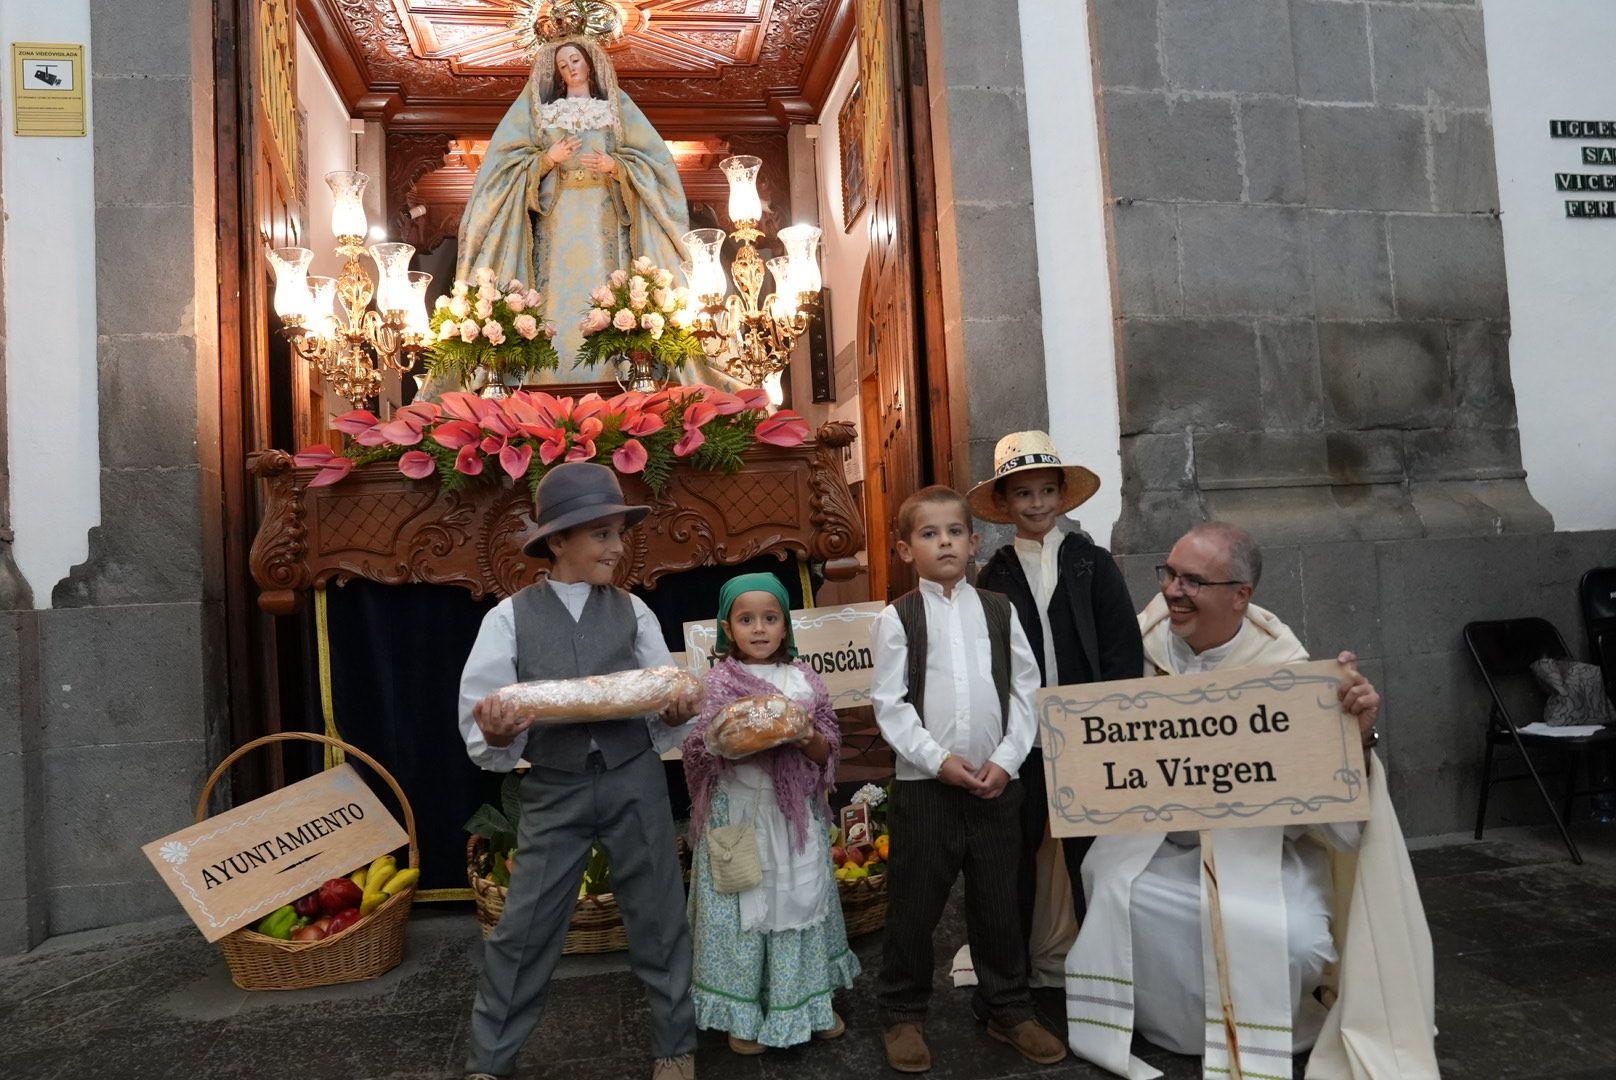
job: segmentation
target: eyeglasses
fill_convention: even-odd
[[[1179,581],[1184,594],[1189,597],[1196,597],[1203,587],[1212,586],[1240,586],[1248,583],[1239,580],[1217,581],[1205,581],[1194,575],[1180,574],[1166,564],[1156,566],[1160,585],[1164,588],[1174,580]]]

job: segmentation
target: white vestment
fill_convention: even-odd
[[[1204,1053],[1204,1076],[1227,1077],[1229,1064],[1208,915],[1203,857],[1215,860],[1243,1070],[1248,1078],[1290,1078],[1292,1053],[1314,1045],[1306,1076],[1313,1080],[1436,1080],[1431,942],[1400,831],[1377,763],[1369,769],[1370,816],[1356,854],[1341,852],[1357,839],[1355,826],[1323,829],[1241,828],[1212,831],[1211,852],[1203,852],[1192,836],[1148,834],[1099,837],[1085,862],[1083,878],[1090,910],[1067,961],[1068,1038],[1074,1052],[1122,1077],[1149,1080],[1162,1074],[1129,1053],[1135,1030],[1179,1052]],[[1165,601],[1158,596],[1140,617],[1148,675],[1199,667],[1232,668],[1306,660],[1306,651],[1273,614],[1251,605],[1237,637],[1195,663],[1169,628]],[[1330,1007],[1327,1013],[1310,992],[1322,983]]]

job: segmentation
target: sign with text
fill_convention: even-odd
[[[1039,692],[1038,707],[1051,809],[1051,830],[1055,836],[1187,831],[1235,827],[1299,825],[1365,819],[1369,816],[1363,752],[1356,720],[1341,710],[1336,694],[1340,666],[1332,660],[1051,688]]]
[[[880,600],[850,605],[795,610],[790,613],[798,657],[810,666],[825,682],[834,709],[870,705],[873,674],[873,632],[876,620],[886,604]],[[716,620],[685,623],[684,631],[688,671],[702,677],[716,660],[712,655],[716,639]]]
[[[84,49],[83,44],[66,44],[18,42],[12,44],[13,130],[17,136],[51,136],[78,137],[86,135],[86,111]]]
[[[316,889],[330,878],[345,876],[372,859],[407,844],[407,835],[350,765],[341,765],[143,846],[142,850],[210,943],[255,922],[259,917]]]

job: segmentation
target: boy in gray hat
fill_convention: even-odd
[[[545,991],[562,948],[592,844],[608,850],[614,891],[628,929],[630,966],[647,987],[654,1080],[693,1080],[696,1031],[690,993],[691,953],[666,780],[658,752],[680,744],[700,701],[680,700],[659,716],[531,727],[490,695],[518,681],[580,677],[672,663],[659,626],[644,602],[611,583],[624,553],[624,532],[647,515],[648,507],[625,505],[616,475],[597,463],[566,463],[547,472],[537,490],[537,531],[523,551],[553,559],[548,578],[499,603],[485,618],[461,676],[460,728],[471,759],[485,769],[509,772],[524,755],[532,767],[520,785],[522,807],[512,882],[503,916],[485,944],[485,963],[471,1018],[468,1078],[511,1076],[520,1049],[540,1019]]]

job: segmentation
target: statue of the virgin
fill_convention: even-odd
[[[570,367],[583,336],[578,322],[590,305],[589,292],[641,254],[658,266],[676,271],[685,255],[679,238],[689,229],[684,191],[670,149],[634,102],[621,90],[607,53],[592,36],[576,34],[540,43],[527,84],[492,136],[461,223],[456,278],[471,281],[478,267],[491,267],[498,280],[520,279],[542,292],[545,315],[559,327],[554,343],[562,359],[561,371],[543,373],[540,382],[579,382],[611,378],[611,371]]]

